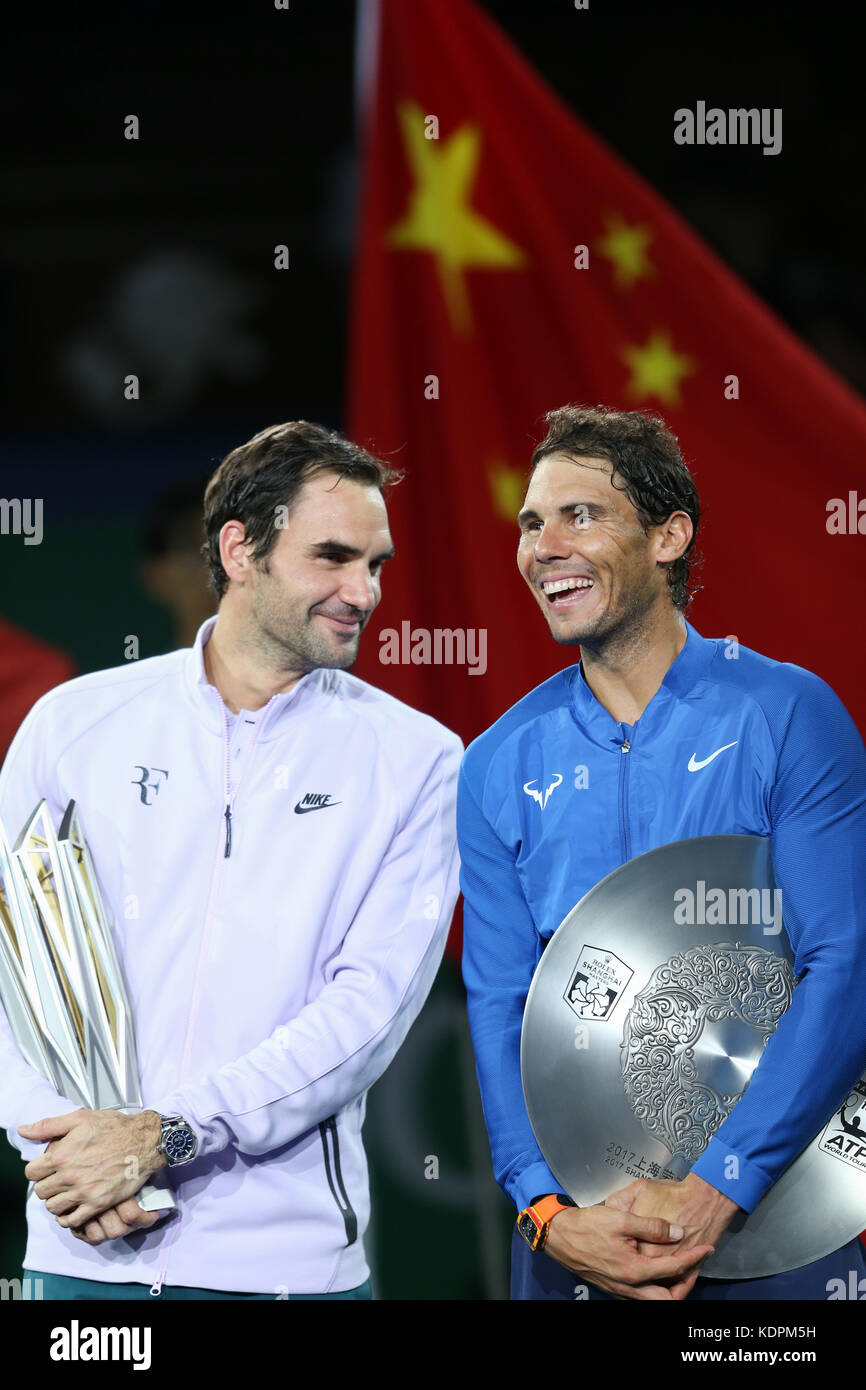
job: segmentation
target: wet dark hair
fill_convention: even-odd
[[[691,571],[701,563],[695,547],[700,517],[700,502],[692,476],[684,461],[675,435],[660,417],[639,411],[620,411],[603,406],[591,407],[571,404],[546,413],[547,434],[534,450],[530,464],[533,471],[546,456],[556,452],[579,457],[604,457],[614,465],[610,481],[630,499],[646,534],[652,525],[660,525],[675,511],[684,511],[692,520],[694,531],[689,546],[681,557],[665,566],[673,604],[684,611],[700,587],[692,581]]]

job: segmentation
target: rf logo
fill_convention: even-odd
[[[139,786],[141,803],[148,806],[152,804],[162,784],[162,780],[168,777],[168,770],[156,768],[148,768],[141,765],[135,765],[136,769],[142,774],[140,780],[132,779],[132,784]],[[153,791],[153,799],[149,794]]]

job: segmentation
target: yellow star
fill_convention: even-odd
[[[518,514],[522,506],[526,491],[526,479],[520,470],[498,463],[487,471],[495,511],[499,516],[514,525]]]
[[[656,273],[646,254],[646,247],[654,237],[650,228],[640,225],[629,226],[617,214],[605,217],[607,230],[604,237],[597,242],[597,249],[614,264],[614,282],[619,288],[630,289],[638,279],[651,278]]]
[[[406,216],[387,233],[388,244],[398,249],[432,252],[435,256],[451,324],[459,334],[468,332],[472,324],[462,272],[467,267],[516,268],[526,263],[523,251],[468,206],[468,199],[476,175],[480,152],[480,133],[477,127],[463,125],[445,143],[425,138],[425,119],[418,105],[405,102],[398,111],[408,161],[415,180]]]
[[[694,358],[674,352],[668,333],[657,331],[651,334],[646,344],[642,347],[628,346],[621,351],[621,358],[632,368],[632,376],[626,388],[628,394],[639,399],[655,394],[664,404],[674,405],[680,403],[679,380],[693,374],[695,370]]]

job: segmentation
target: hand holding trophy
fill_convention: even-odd
[[[0,997],[17,1044],[26,1060],[62,1094],[85,1108],[136,1113],[142,1106],[131,1009],[76,803],[70,800],[56,836],[46,803],[41,801],[23,828],[12,849],[0,822]],[[145,1211],[168,1211],[177,1206],[170,1190],[146,1183],[135,1196]]]

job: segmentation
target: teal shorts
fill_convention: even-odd
[[[152,1295],[146,1283],[111,1283],[24,1269],[23,1274],[29,1281],[30,1300],[99,1301],[243,1300],[292,1301],[330,1299],[373,1299],[369,1280],[352,1290],[330,1293],[298,1294],[232,1292],[180,1286],[163,1285],[158,1295]]]

